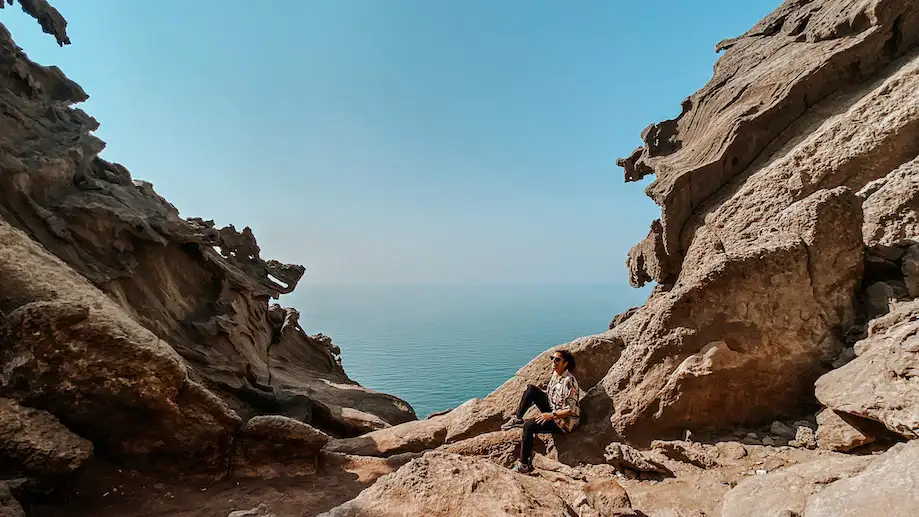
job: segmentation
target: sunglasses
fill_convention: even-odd
[[[562,358],[556,357],[554,357],[554,356],[550,358],[553,363],[555,363],[562,362],[563,360]]]

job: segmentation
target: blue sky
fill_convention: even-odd
[[[308,284],[480,283],[485,284],[626,284],[626,251],[643,237],[660,210],[643,194],[645,184],[625,184],[614,160],[636,148],[644,126],[678,114],[679,102],[710,79],[716,41],[741,34],[780,3],[776,0],[661,0],[650,2],[527,0],[194,0],[59,0],[52,2],[68,19],[72,46],[61,49],[18,9],[0,10],[0,18],[34,61],[58,65],[92,96],[82,107],[103,124],[97,134],[109,144],[102,156],[128,166],[135,178],[148,180],[187,217],[197,216],[254,228],[265,257],[307,265]]]

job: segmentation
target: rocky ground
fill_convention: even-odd
[[[359,386],[348,379],[329,338],[305,334],[294,311],[269,302],[297,285],[303,267],[263,260],[252,232],[179,217],[176,209],[121,166],[100,160],[95,120],[72,105],[88,97],[58,69],[32,63],[0,24],[0,381],[0,516],[170,516],[489,516],[820,517],[873,514],[891,516],[919,516],[919,191],[919,6],[910,0],[787,0],[746,34],[715,45],[722,55],[708,84],[683,102],[680,116],[645,128],[642,147],[620,162],[628,182],[655,174],[647,192],[663,209],[646,238],[628,253],[632,284],[657,283],[646,303],[613,318],[608,331],[563,345],[576,356],[583,393],[581,425],[573,434],[540,440],[533,476],[508,471],[518,450],[519,431],[499,431],[526,385],[548,380],[548,350],[489,395],[420,421],[404,401]],[[19,1],[60,44],[68,44],[65,19],[44,0]]]

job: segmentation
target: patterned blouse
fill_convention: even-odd
[[[555,421],[560,428],[566,433],[571,431],[578,425],[580,412],[579,405],[579,401],[580,389],[577,380],[567,369],[560,377],[556,372],[553,371],[546,390],[553,411],[571,410],[571,414],[567,417],[563,418],[557,418]]]

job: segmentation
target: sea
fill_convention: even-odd
[[[450,409],[474,397],[483,397],[499,386],[538,354],[552,346],[606,330],[612,317],[628,308],[642,304],[650,289],[634,289],[627,285],[527,286],[416,286],[359,286],[301,285],[296,292],[283,298],[280,302],[297,308],[301,312],[300,324],[310,334],[323,333],[341,348],[342,363],[349,377],[366,387],[400,397],[411,404],[420,419],[432,412]]]

